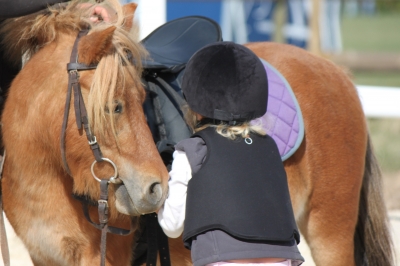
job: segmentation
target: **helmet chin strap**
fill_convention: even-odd
[[[210,118],[203,118],[196,124],[196,128],[198,128],[202,126],[207,124],[218,125],[224,124],[225,125],[234,126],[239,125],[245,122],[247,122],[247,120],[245,121],[235,121],[237,120],[228,121],[216,119]]]

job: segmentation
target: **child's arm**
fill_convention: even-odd
[[[169,194],[163,206],[158,213],[158,220],[165,234],[172,238],[176,238],[182,235],[185,217],[186,199],[187,185],[191,177],[191,168],[185,152],[176,150],[173,155],[174,159],[170,173],[169,188]]]

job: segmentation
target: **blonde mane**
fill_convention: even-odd
[[[126,24],[132,23],[126,20],[121,6],[117,0],[104,1],[101,5],[107,5],[115,10],[116,21],[108,22],[92,23],[89,18],[91,6],[83,9],[80,5],[90,3],[94,5],[96,1],[83,1],[75,0],[67,4],[57,4],[37,13],[23,17],[6,20],[0,31],[3,44],[12,62],[19,62],[22,56],[27,60],[44,46],[56,40],[61,33],[75,34],[82,29],[90,27],[89,33],[103,30],[112,26],[116,27],[112,38],[113,52],[102,57],[99,62],[91,85],[87,107],[92,130],[101,136],[105,135],[105,124],[111,121],[111,127],[116,137],[113,115],[107,114],[105,109],[111,109],[114,104],[114,98],[117,93],[123,93],[126,75],[130,75],[130,79],[134,80],[136,88],[140,86],[140,76],[142,71],[141,60],[146,54],[144,49],[137,41],[137,29],[135,25],[127,31]]]

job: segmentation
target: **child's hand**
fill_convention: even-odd
[[[79,4],[79,7],[88,9],[90,12],[90,18],[89,18],[92,22],[96,23],[104,21],[107,22],[112,22],[116,20],[116,14],[115,10],[110,7],[103,5],[93,5],[89,3],[82,3],[84,4]]]

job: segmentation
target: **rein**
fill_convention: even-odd
[[[72,176],[71,172],[66,159],[65,144],[66,130],[68,122],[68,117],[71,99],[72,91],[74,95],[74,107],[77,126],[79,130],[84,128],[88,142],[92,150],[95,160],[91,166],[91,171],[93,176],[100,184],[100,198],[97,203],[98,207],[99,221],[99,225],[91,221],[88,210],[88,202],[83,200],[81,201],[85,217],[93,226],[101,231],[101,242],[100,246],[101,254],[101,260],[100,265],[104,266],[106,258],[106,239],[107,233],[122,235],[130,235],[137,227],[132,219],[130,230],[108,226],[108,183],[119,184],[123,182],[118,177],[118,173],[116,165],[109,159],[103,157],[95,136],[91,132],[88,120],[88,117],[81,90],[79,79],[79,71],[96,69],[97,65],[87,65],[78,63],[78,58],[77,49],[79,41],[83,36],[87,35],[88,31],[87,29],[79,32],[72,49],[70,61],[67,65],[67,70],[69,75],[67,96],[65,105],[61,136],[60,141],[63,164],[68,174]],[[114,167],[114,175],[107,180],[98,178],[94,172],[94,165],[98,162],[108,162]]]

